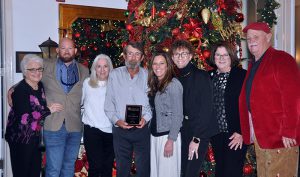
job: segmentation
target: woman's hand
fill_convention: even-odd
[[[297,142],[296,143],[296,139],[289,138],[282,136],[282,141],[283,143],[285,148],[289,148],[295,146],[296,146]]]
[[[195,153],[195,158],[198,159],[198,150],[200,142],[198,143],[193,142],[193,140],[192,140],[189,145],[189,147],[188,160],[193,160],[194,155]]]
[[[230,146],[230,150],[231,149],[235,148],[233,149],[236,150],[239,148],[241,149],[243,144],[243,140],[242,135],[239,135],[241,134],[235,132],[235,134],[234,132],[230,138],[228,138],[232,141],[227,145]]]
[[[174,141],[169,139],[168,139],[164,147],[164,157],[171,157],[173,154],[173,147]]]
[[[63,106],[61,104],[57,103],[53,103],[49,105],[48,104],[48,108],[49,108],[51,113],[59,112],[63,110]]]

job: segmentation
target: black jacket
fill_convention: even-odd
[[[185,68],[179,70],[180,73],[178,78],[183,86],[183,110],[185,118],[184,119],[186,127],[182,127],[182,128],[191,132],[191,136],[197,137],[201,139],[202,138],[209,138],[214,135],[218,133],[217,121],[215,117],[212,113],[213,107],[212,100],[213,102],[212,91],[212,83],[208,73],[195,67],[193,64],[189,63]]]
[[[230,72],[227,83],[224,96],[225,104],[226,119],[228,124],[228,129],[229,133],[233,133],[236,132],[240,134],[241,134],[240,122],[239,111],[239,97],[243,83],[244,79],[246,75],[246,70],[237,67],[233,67]],[[209,73],[212,79],[215,74],[217,70],[214,70],[209,72]]]

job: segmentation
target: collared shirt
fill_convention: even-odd
[[[65,65],[63,61],[60,60],[62,59],[58,59],[57,62],[56,67],[57,65],[56,74],[57,78],[56,78],[59,82],[65,93],[69,93],[70,91],[73,87],[79,80],[79,75],[77,65],[75,60],[73,60],[71,64],[68,66]]]
[[[148,72],[144,69],[140,67],[139,72],[135,74],[133,78],[131,78],[130,74],[125,66],[114,69],[110,74],[108,81],[106,96],[104,108],[106,114],[111,121],[114,125],[119,120],[125,120],[125,115],[126,105],[142,105],[142,117],[147,121],[151,120],[152,115],[147,94],[148,90],[147,82]]]
[[[252,63],[252,67],[250,71],[249,75],[246,81],[246,101],[249,112],[251,113],[250,97],[253,81],[256,73],[262,60],[264,56],[264,53],[259,60],[255,61]]]

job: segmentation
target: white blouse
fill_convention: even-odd
[[[106,91],[106,81],[99,81],[98,83],[99,87],[95,88],[91,87],[88,82],[89,82],[90,78],[86,78],[83,84],[82,101],[82,122],[87,125],[97,128],[104,132],[108,133],[112,133],[112,124],[106,115],[104,111],[104,106]]]

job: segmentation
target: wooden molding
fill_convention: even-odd
[[[121,9],[104,8],[100,7],[81,6],[79,5],[59,4],[59,37],[60,39],[66,35],[71,38],[72,37],[72,33],[71,26],[74,21],[79,18],[91,18],[96,19],[113,20],[117,20],[126,21],[126,18],[124,14],[125,10]]]

